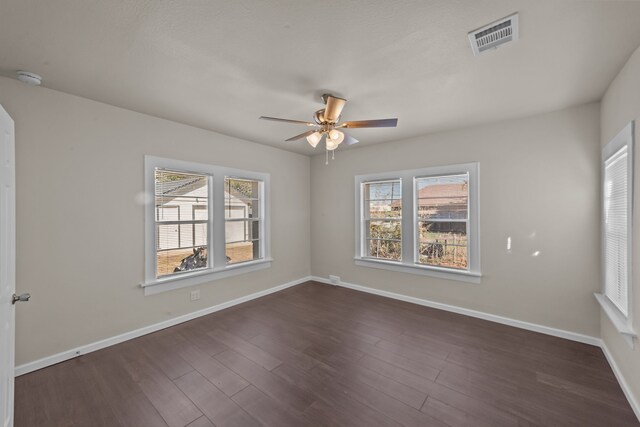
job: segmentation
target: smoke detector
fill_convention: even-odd
[[[518,15],[519,14],[515,13],[506,17],[493,22],[480,28],[470,32],[468,35],[474,55],[477,56],[487,51],[496,49],[505,44],[518,40],[519,36]]]
[[[20,81],[32,86],[39,86],[41,83],[42,79],[40,75],[31,72],[25,71],[17,71],[17,79]]]

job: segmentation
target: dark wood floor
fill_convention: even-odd
[[[639,426],[637,421],[600,349],[585,345],[472,318],[317,283],[311,282],[19,377],[16,381],[16,426],[278,426],[550,426]]]

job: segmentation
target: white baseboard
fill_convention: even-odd
[[[623,391],[630,405],[639,421],[640,421],[640,402],[636,398],[632,392],[620,370],[616,362],[605,343],[601,340],[601,347],[606,358],[613,371],[615,376]]]
[[[290,282],[232,300],[210,307],[180,316],[138,329],[75,348],[30,362],[15,367],[15,376],[19,376],[75,357],[95,351],[172,326],[209,314],[291,287],[305,282],[311,280],[310,275]]]
[[[595,337],[523,321],[492,314],[473,310],[428,300],[391,292],[349,283],[341,282],[337,284],[331,283],[328,279],[316,276],[311,276],[311,280],[331,285],[340,286],[351,289],[407,302],[469,316],[528,330],[562,338],[596,346],[600,346],[600,339]]]

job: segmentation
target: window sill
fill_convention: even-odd
[[[637,337],[637,334],[627,322],[627,320],[613,304],[609,300],[605,295],[597,293],[593,294],[601,307],[623,338],[632,349],[634,348],[634,341]]]
[[[476,272],[462,271],[458,271],[450,269],[422,266],[414,264],[404,264],[400,262],[380,260],[356,257],[355,264],[359,266],[375,268],[412,274],[428,276],[464,282],[477,284],[481,283],[481,274]]]
[[[151,280],[140,284],[144,291],[144,295],[146,296],[195,285],[260,270],[270,268],[273,260],[270,258],[240,263],[217,268],[182,274],[175,276]]]

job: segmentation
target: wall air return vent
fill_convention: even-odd
[[[519,35],[518,26],[518,14],[516,13],[489,24],[471,32],[468,35],[474,55],[478,55],[508,43],[518,40]]]

